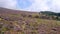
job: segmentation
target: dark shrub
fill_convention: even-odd
[[[1,31],[0,34],[4,34],[5,33]]]
[[[28,15],[28,17],[32,17],[32,15]]]
[[[0,17],[1,19],[1,15]]]
[[[57,31],[55,28],[51,30],[56,31]]]
[[[33,17],[38,18],[40,17],[37,15]]]
[[[9,18],[5,18],[3,19],[9,21]]]
[[[6,29],[10,30],[15,28],[14,27],[13,25],[12,25],[8,25]]]
[[[4,23],[0,22],[0,28],[2,28],[3,24]]]
[[[48,19],[47,18],[46,16],[40,16],[40,18],[44,19]]]
[[[26,17],[26,15],[25,14],[21,14],[21,16]]]
[[[0,25],[0,28],[2,28],[2,25]]]

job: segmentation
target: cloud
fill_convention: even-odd
[[[14,9],[16,8],[16,0],[0,0],[0,7],[2,7]]]
[[[44,10],[42,11],[46,10],[56,12],[60,12],[59,8],[60,10],[60,0],[37,0],[33,1],[36,2],[29,7],[25,9],[28,10],[33,10],[31,11],[35,10],[33,11],[39,11]]]
[[[51,6],[50,6],[52,11],[59,12],[60,12],[60,0],[53,0]]]
[[[34,1],[31,0],[29,1],[32,1],[32,6],[31,4],[29,7],[25,8],[24,9],[24,10],[35,11],[45,10],[49,10],[49,8],[46,3],[46,1],[42,0],[33,0]],[[23,10],[23,9],[22,9],[22,10]]]
[[[35,11],[40,11],[44,10],[42,11],[48,10],[49,11],[60,12],[60,0],[29,0],[32,4],[30,6],[24,7],[24,5],[21,6],[25,8],[21,8],[20,9],[21,5],[17,6],[19,4],[17,2],[19,1],[20,4],[20,0],[0,0],[0,7],[4,7],[14,9],[22,10]],[[23,3],[25,3],[25,0],[23,0]],[[25,4],[26,5],[29,3]]]
[[[44,10],[42,11],[46,10],[50,10],[50,7],[45,3],[48,1],[44,0],[46,1],[42,0],[37,0],[33,1],[36,2],[29,7],[25,9],[29,10],[30,10],[30,9],[35,11],[39,11]]]

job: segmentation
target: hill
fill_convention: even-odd
[[[49,15],[60,16],[60,13],[56,13],[51,11],[41,11],[40,13],[46,14]]]
[[[0,8],[0,34],[10,34],[8,33],[13,34],[60,34],[60,21],[54,20],[50,19],[52,20],[46,19],[41,19],[39,13],[35,12],[29,12],[25,11],[13,10],[4,8]]]
[[[47,16],[47,19],[53,18],[51,19],[56,20],[60,20],[60,13],[56,13],[51,11],[40,11],[39,15],[40,14],[41,15],[42,14],[41,18],[44,14],[45,16],[46,18]]]

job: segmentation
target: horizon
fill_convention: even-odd
[[[0,7],[2,7],[10,9],[18,10],[29,11],[37,12],[44,11],[49,11],[56,12],[60,12],[60,0],[0,0]]]

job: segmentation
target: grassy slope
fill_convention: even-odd
[[[60,34],[60,21],[56,21],[56,20],[47,20],[47,19],[34,18],[37,13],[32,13],[32,14],[31,13],[26,13],[26,12],[23,13],[23,12],[21,13],[21,12],[17,13],[16,12],[15,13],[13,12],[13,13],[8,12],[8,13],[4,13],[4,12],[3,13],[0,13],[0,30],[2,34],[3,32],[5,32],[5,34],[11,33],[10,34]],[[29,14],[31,14],[32,15],[32,17],[28,17],[29,16]],[[22,14],[24,14],[23,16]],[[25,14],[24,14],[25,13]],[[25,15],[25,16],[24,16]]]

